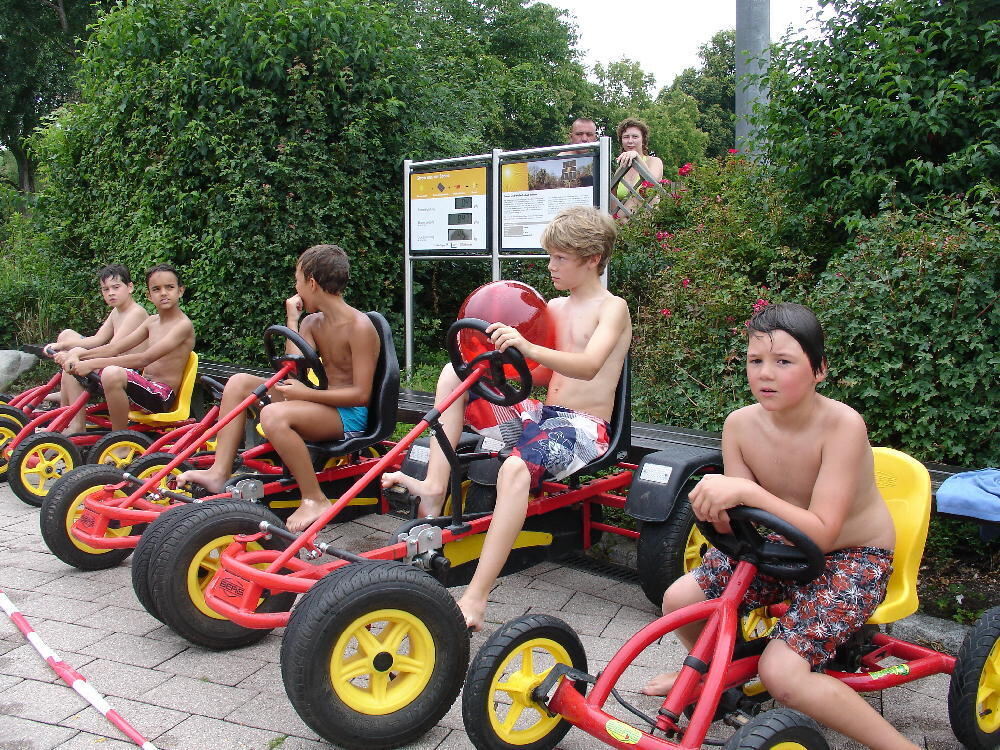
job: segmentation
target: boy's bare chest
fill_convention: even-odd
[[[758,439],[745,441],[741,448],[744,460],[753,473],[758,483],[765,489],[779,497],[804,507],[808,506],[819,474],[822,457],[822,446],[820,441],[809,435],[789,436],[768,435],[764,432]]]
[[[567,306],[560,311],[555,320],[557,335],[557,348],[563,351],[580,352],[586,348],[597,327],[598,318],[596,309],[587,307],[573,308]]]

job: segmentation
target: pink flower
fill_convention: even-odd
[[[731,148],[727,150],[729,154],[735,154],[740,153],[739,149]]]
[[[693,165],[690,163],[686,163],[679,168],[678,169],[678,176],[685,176],[690,173],[693,169]]]
[[[762,298],[758,298],[758,300],[752,305],[754,314],[758,313],[770,304],[768,300]]]
[[[659,183],[665,185],[665,184],[669,184],[669,180],[665,178],[663,178],[659,180]]]
[[[672,315],[672,311],[667,308],[665,308],[660,310],[661,315],[665,316],[663,317],[668,317]]]
[[[645,188],[650,188],[655,186],[655,184],[644,179],[641,183],[640,187]]]
[[[691,282],[689,278],[684,278],[681,283],[682,287],[685,288],[689,287]]]

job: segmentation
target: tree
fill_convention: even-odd
[[[484,147],[509,149],[556,144],[564,141],[567,126],[575,116],[588,107],[593,98],[593,85],[588,83],[576,47],[576,29],[564,16],[564,12],[546,3],[523,0],[410,0],[403,6],[410,15],[409,25],[418,36],[421,47],[433,51],[427,58],[446,62],[447,72],[460,85],[464,106],[475,110],[485,139]]]
[[[833,218],[877,212],[881,196],[920,203],[936,193],[967,193],[980,183],[1000,179],[1000,85],[1000,6],[992,0],[827,0],[828,9],[821,39],[791,39],[773,47],[767,80],[771,101],[761,115],[761,148],[795,188],[811,199],[819,212]]]
[[[86,0],[7,0],[0,8],[0,143],[16,160],[19,190],[32,193],[35,189],[35,161],[24,145],[25,140],[42,122],[46,115],[75,95],[73,79],[74,61],[88,26],[109,3]]]
[[[392,7],[361,0],[260,0],[250,6],[242,0],[132,0],[104,16],[80,59],[80,99],[63,107],[56,120],[33,140],[46,175],[35,214],[53,261],[89,266],[113,259],[138,271],[156,261],[176,262],[188,286],[184,307],[195,321],[203,351],[245,362],[260,351],[260,331],[274,320],[290,290],[295,258],[304,248],[319,242],[337,242],[347,250],[353,263],[348,298],[360,306],[382,309],[398,322],[402,287],[399,271],[402,205],[399,177],[404,157],[429,158],[465,153],[482,140],[474,109],[466,109],[463,94],[399,23]]]
[[[713,157],[725,154],[735,143],[735,30],[723,30],[715,34],[708,43],[701,46],[698,53],[701,63],[700,68],[687,68],[678,75],[670,86],[661,90],[658,99],[663,99],[669,92],[680,91],[690,96],[697,102],[699,113],[697,127],[708,134],[706,156]]]
[[[623,58],[605,65],[597,64],[594,70],[597,86],[596,102],[592,109],[594,119],[606,134],[614,138],[617,124],[627,117],[637,117],[645,121],[650,129],[649,148],[664,161],[666,178],[671,176],[671,168],[701,158],[704,154],[707,136],[697,128],[698,110],[694,99],[681,92],[665,92],[655,100],[650,95],[656,78],[643,70],[638,62]]]

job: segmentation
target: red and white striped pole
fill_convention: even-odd
[[[113,709],[104,697],[88,683],[86,679],[65,662],[61,660],[53,650],[46,645],[6,594],[0,588],[0,607],[28,641],[63,681],[95,708],[117,728],[143,750],[157,750],[156,746],[147,740]]]

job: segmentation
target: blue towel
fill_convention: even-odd
[[[1000,469],[987,468],[980,470],[960,473],[951,476],[942,483],[936,493],[937,510],[944,513],[970,517],[1000,523]]]

